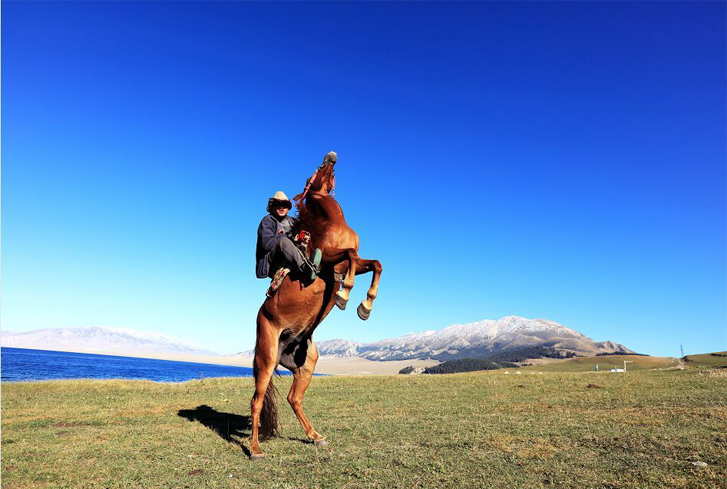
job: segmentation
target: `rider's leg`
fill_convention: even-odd
[[[319,270],[310,268],[309,261],[303,256],[303,252],[286,236],[282,236],[278,241],[273,249],[271,256],[273,263],[289,265],[306,275],[310,274],[314,277]]]
[[[272,251],[271,258],[274,263],[281,263],[289,264],[299,270],[301,269],[304,263],[304,260],[299,250],[287,236],[282,236],[275,245]]]

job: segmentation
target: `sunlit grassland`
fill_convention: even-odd
[[[626,366],[627,371],[647,370],[660,368],[677,367],[680,363],[678,359],[669,357],[656,357],[636,355],[610,355],[606,356],[579,357],[563,360],[558,360],[547,364],[524,367],[520,370],[524,372],[537,371],[546,372],[589,372],[595,370],[595,365],[598,364],[600,373],[614,368],[624,369],[624,361],[628,362]]]
[[[727,351],[720,352],[693,355],[689,355],[685,357],[686,364],[690,366],[705,367],[727,367]]]
[[[704,372],[693,369],[607,373],[558,373],[503,375],[503,371],[448,375],[314,378],[305,400],[305,410],[319,432],[329,437],[330,447],[317,448],[307,442],[284,397],[291,379],[277,378],[281,393],[281,436],[262,444],[267,458],[260,463],[249,463],[245,451],[252,379],[212,379],[175,384],[134,381],[64,381],[2,385],[2,471],[4,488],[255,487],[259,488],[418,487],[607,487],[702,488],[727,487],[727,379],[722,370]],[[691,464],[705,461],[706,468]]]

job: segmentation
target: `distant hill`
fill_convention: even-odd
[[[620,355],[584,357],[580,357],[562,360],[557,360],[550,363],[527,366],[519,369],[524,372],[532,371],[553,372],[580,372],[593,371],[598,363],[600,371],[606,371],[612,368],[624,368],[624,361],[631,362],[626,364],[626,370],[646,370],[660,368],[676,367],[680,363],[678,359],[670,357],[655,357],[640,355]]]
[[[727,351],[723,351],[721,352],[717,352],[693,355],[687,355],[681,359],[688,365],[686,366],[708,367],[727,368]]]
[[[4,347],[12,347],[36,349],[130,355],[176,354],[217,356],[217,354],[201,349],[189,341],[150,331],[139,331],[131,329],[100,326],[95,327],[42,329],[26,332],[13,332],[5,331],[0,334],[0,344]]]

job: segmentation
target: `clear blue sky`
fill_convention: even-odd
[[[726,11],[724,2],[481,2],[449,3],[37,2],[4,1],[2,13],[2,327],[7,330],[105,325],[157,331],[190,339],[204,347],[224,354],[253,348],[256,314],[268,283],[254,277],[255,232],[268,198],[279,188],[294,196],[328,150],[338,151],[337,196],[350,224],[361,235],[361,255],[384,263],[380,294],[369,322],[359,321],[353,308],[364,296],[371,275],[358,277],[349,311],[334,310],[314,335],[317,340],[336,338],[367,341],[506,315],[548,318],[599,340],[613,340],[645,354],[672,355],[727,349]]]

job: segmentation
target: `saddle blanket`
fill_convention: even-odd
[[[266,293],[266,297],[272,297],[278,289],[287,275],[290,273],[290,269],[282,267],[282,268],[278,269],[274,275],[270,285]]]

